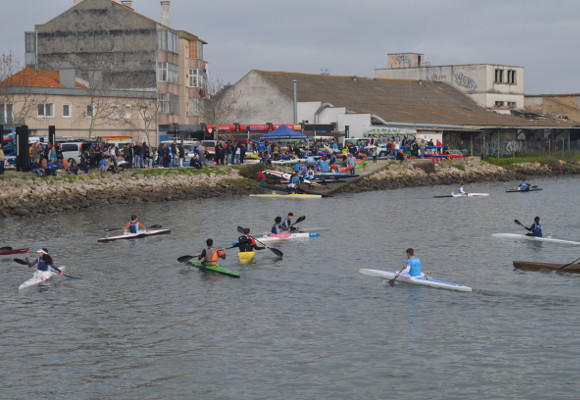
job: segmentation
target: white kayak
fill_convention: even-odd
[[[457,193],[452,193],[451,196],[456,197],[482,197],[489,196],[489,193],[467,193],[463,194]]]
[[[321,233],[311,232],[295,232],[297,233],[292,233],[288,235],[278,236],[273,236],[267,234],[261,237],[255,236],[255,239],[259,242],[265,243],[268,242],[281,241],[285,240],[298,239],[305,239],[313,237],[319,237]],[[231,244],[235,246],[240,242],[236,241]]]
[[[34,272],[33,277],[24,282],[19,286],[19,290],[21,290],[34,286],[41,284],[50,280],[55,276],[59,275],[55,270],[51,269],[48,271],[40,271],[38,270]],[[63,272],[66,267],[64,266],[57,267]]]
[[[396,281],[412,284],[428,286],[436,288],[459,291],[469,292],[473,291],[471,287],[449,282],[428,278],[430,277],[407,277],[399,276]],[[359,269],[360,274],[381,278],[387,280],[393,279],[396,275],[398,271],[392,271],[368,269]]]
[[[524,234],[502,233],[493,233],[492,236],[497,238],[519,240],[526,240],[542,242],[547,242],[563,244],[576,245],[580,245],[580,242],[560,239],[556,239],[551,237],[550,233],[548,237],[541,237],[529,236]]]
[[[169,229],[158,229],[154,230],[143,231],[138,233],[132,234],[134,233],[128,233],[121,235],[102,238],[97,240],[100,242],[112,241],[116,240],[125,239],[131,239],[140,238],[148,236],[163,234],[167,234],[172,231]]]

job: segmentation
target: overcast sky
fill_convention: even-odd
[[[353,75],[374,77],[374,68],[386,68],[386,53],[416,52],[425,54],[425,60],[433,65],[488,63],[525,67],[525,92],[529,94],[552,93],[580,93],[580,0],[312,0],[171,0],[171,26],[194,34],[206,41],[205,58],[210,64],[211,78],[234,84],[252,69],[319,74],[324,69],[332,75]],[[24,58],[24,31],[34,31],[34,25],[45,23],[73,6],[73,0],[10,0],[10,7],[3,7],[0,23],[0,53],[10,52],[22,62]],[[133,0],[133,9],[152,19],[160,21],[160,0]]]

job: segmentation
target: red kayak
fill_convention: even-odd
[[[21,248],[17,249],[10,249],[12,250],[1,249],[4,251],[0,251],[0,255],[4,255],[17,254],[25,253],[30,249],[26,248]]]

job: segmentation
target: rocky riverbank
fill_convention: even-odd
[[[257,192],[256,172],[264,166],[250,165],[241,169],[233,167],[212,167],[200,170],[185,168],[158,169],[139,171],[128,171],[118,174],[102,174],[93,172],[77,176],[67,175],[57,177],[37,178],[30,174],[12,172],[0,179],[0,217],[24,216],[119,204],[128,204],[239,195]],[[440,162],[435,164],[427,160],[415,160],[405,163],[389,161],[369,167],[369,173],[357,179],[348,180],[346,184],[336,184],[319,192],[328,193],[358,192],[416,186],[424,186],[491,181],[505,181],[531,177],[570,174],[580,174],[580,165],[576,160],[568,161],[551,160],[547,163],[525,163],[515,164],[507,168],[473,159]]]
[[[428,160],[414,160],[410,162],[402,163],[391,160],[383,169],[353,181],[346,185],[337,188],[331,193],[358,192],[391,189],[405,187],[453,184],[488,181],[504,181],[550,175],[580,174],[580,164],[576,161],[569,162],[557,160],[551,160],[548,164],[536,163],[526,163],[514,164],[508,168],[495,165],[475,159],[455,160],[451,162],[439,162],[435,164]]]
[[[160,170],[152,175],[149,170],[142,174],[132,172],[117,174],[109,174],[91,173],[86,175],[39,178],[34,178],[27,174],[21,177],[13,176],[0,181],[0,217],[33,215],[117,204],[129,204],[199,198],[206,198],[250,193],[255,190],[256,185],[240,175],[238,170],[230,168],[209,168],[198,174],[189,169]]]

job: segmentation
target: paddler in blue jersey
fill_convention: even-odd
[[[225,249],[219,249],[213,248],[213,239],[209,238],[206,241],[207,248],[203,250],[201,254],[198,257],[199,261],[203,259],[203,264],[206,266],[216,266],[218,258],[226,259]]]
[[[271,232],[273,234],[279,234],[285,231],[282,221],[282,218],[279,216],[278,215],[275,219],[275,223],[272,227]]]
[[[422,268],[421,262],[419,258],[415,257],[413,248],[408,248],[406,251],[407,260],[406,265],[403,269],[396,274],[395,278],[399,276],[408,277],[423,277]]]
[[[132,215],[131,217],[131,221],[127,223],[127,225],[122,229],[125,231],[129,230],[130,233],[135,234],[139,232],[139,230],[145,231],[146,229],[137,219],[137,215]]]
[[[542,228],[541,224],[540,223],[540,218],[541,217],[537,216],[534,218],[534,222],[530,227],[526,227],[526,226],[522,224],[522,228],[523,227],[530,232],[526,234],[528,236],[543,237]]]
[[[255,238],[251,235],[249,227],[244,229],[244,234],[238,238],[238,247],[240,252],[248,252],[256,250],[262,250],[270,247],[266,245],[265,247],[257,246]],[[281,222],[281,216],[276,218],[280,218]]]
[[[526,180],[522,180],[518,187],[518,190],[523,191],[529,191],[530,189],[530,185]]]
[[[281,225],[281,227],[283,231],[287,231],[296,230],[296,228],[293,229],[292,226],[292,220],[294,215],[291,211],[284,220]]]
[[[462,182],[459,188],[458,188],[456,193],[459,194],[466,196],[468,195],[467,191],[466,193],[464,189],[464,185]]]
[[[30,260],[28,252],[25,255],[25,260],[29,267],[36,267],[39,274],[47,275],[52,269],[61,275],[64,275],[60,270],[52,265],[53,261],[46,248],[42,248],[39,250],[37,250],[38,256],[34,261]]]

